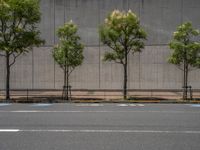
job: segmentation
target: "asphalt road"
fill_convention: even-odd
[[[9,104],[0,104],[0,150],[200,150],[200,105],[159,104],[78,104]]]

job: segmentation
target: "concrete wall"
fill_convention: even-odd
[[[71,77],[71,84],[74,89],[118,89],[122,88],[123,75],[121,66],[114,63],[102,62],[102,58],[105,51],[109,49],[100,43],[98,33],[98,27],[103,21],[108,13],[115,9],[126,10],[130,9],[136,13],[140,18],[142,27],[143,26],[148,34],[148,39],[146,42],[146,46],[142,53],[131,56],[130,54],[129,65],[128,89],[178,89],[182,87],[182,76],[181,71],[174,66],[167,63],[166,61],[169,55],[169,50],[167,46],[172,36],[173,31],[175,31],[178,25],[185,21],[191,21],[196,28],[200,29],[200,1],[198,0],[41,0],[42,19],[39,27],[42,33],[42,38],[46,39],[46,44],[42,47],[33,49],[33,51],[28,54],[19,57],[16,63],[12,68],[11,81],[11,88],[16,89],[58,89],[62,88],[63,82],[63,75],[62,71],[53,60],[52,55],[52,46],[58,42],[56,35],[56,31],[59,26],[63,25],[65,21],[73,20],[79,27],[79,34],[82,38],[82,42],[86,45],[84,52],[85,59],[83,65],[77,68],[73,73]],[[200,71],[196,70],[190,73],[189,80],[190,84],[196,89],[200,89],[200,80],[199,76]],[[0,57],[0,89],[5,89],[5,60]]]

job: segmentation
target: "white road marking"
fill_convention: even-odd
[[[40,107],[51,106],[53,104],[45,103],[41,103],[37,104],[33,104],[32,106],[39,106]]]
[[[124,107],[128,106],[128,104],[117,104],[117,106]]]
[[[134,104],[128,104],[128,106],[133,106],[133,107],[138,105]]]
[[[12,104],[6,103],[0,103],[0,106],[8,106]]]
[[[200,107],[200,104],[192,104],[194,105],[189,105],[192,107]]]
[[[89,106],[93,107],[104,106],[104,104],[75,104],[75,106],[79,106],[84,107],[88,106],[91,107]],[[44,103],[40,103],[36,104],[32,104],[31,106],[36,107],[44,107],[53,105],[54,104]],[[145,106],[142,104],[117,104],[116,106],[122,107],[133,106],[133,107],[136,106]],[[7,106],[12,104],[4,103],[0,103],[0,106]]]
[[[21,130],[17,129],[0,129],[0,132],[19,132]]]
[[[143,110],[139,111],[135,110],[134,112],[134,110],[126,111],[105,111],[107,110],[103,111],[51,111],[35,110],[20,110],[6,111],[2,110],[1,112],[0,110],[0,113],[170,113],[177,114],[175,113],[180,114],[180,113],[183,114],[187,113],[194,114],[200,114],[200,111],[141,111]]]
[[[91,106],[94,107],[92,106],[96,107],[101,106],[105,106],[102,104],[77,104],[74,106],[83,106],[83,107],[87,106]]]
[[[200,134],[200,131],[173,131],[167,130],[169,131],[161,130],[55,130],[57,129],[53,130],[52,129],[50,130],[31,129],[29,130],[23,129],[25,130],[21,129],[23,130],[17,129],[0,129],[0,132],[64,132],[81,133],[157,133],[174,134]]]
[[[136,106],[140,106],[140,107],[145,105],[141,104],[117,104],[117,106],[121,107],[125,107],[130,106],[132,107]]]

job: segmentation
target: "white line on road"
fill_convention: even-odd
[[[101,106],[105,106],[102,104],[77,104],[74,106],[84,106],[82,107],[87,106],[91,106],[94,107],[92,106],[96,107]]]
[[[12,129],[0,129],[0,132],[64,132],[81,133],[160,133],[177,134],[200,134],[200,131],[170,131],[168,130],[169,131],[162,130],[164,131],[160,130],[44,130],[32,129],[28,130]]]
[[[134,106],[132,107],[136,106],[140,106],[137,104],[128,104],[128,106]]]
[[[37,104],[33,104],[32,106],[37,106],[42,107],[51,106],[53,104],[45,103],[41,103]]]
[[[194,105],[189,105],[192,107],[200,107],[200,104],[192,104]]]
[[[17,129],[0,129],[0,132],[19,132],[21,130]]]
[[[6,111],[2,111],[4,110],[0,111],[0,113],[164,113],[183,114],[187,113],[192,114],[200,114],[200,111],[141,111],[143,110],[139,111],[135,110],[134,112],[134,110],[126,111],[105,111],[107,110],[103,111],[94,111],[96,110],[92,111],[51,111],[35,110],[22,110]]]
[[[117,104],[117,106],[121,107],[134,106],[132,107],[136,106],[140,106],[141,107],[145,105],[141,104]]]
[[[0,106],[8,106],[12,104],[6,103],[0,103]]]
[[[117,106],[124,107],[128,106],[128,104],[117,104]]]
[[[77,104],[74,106],[82,106],[80,107],[84,106],[82,107],[89,106],[90,107],[91,105],[91,107],[104,106],[103,104]],[[122,107],[133,106],[145,106],[142,104],[117,104],[116,106]]]

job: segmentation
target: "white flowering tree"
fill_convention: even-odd
[[[126,98],[127,100],[127,75],[128,57],[129,53],[142,52],[140,51],[144,48],[144,44],[143,40],[146,39],[146,34],[145,32],[140,25],[139,18],[130,10],[127,12],[122,12],[118,10],[114,10],[111,14],[109,14],[105,20],[104,24],[100,27],[100,32],[99,30],[101,41],[110,48],[112,49],[112,52],[106,52],[104,56],[104,60],[107,61],[113,61],[122,65],[124,70],[123,96],[125,100]]]

